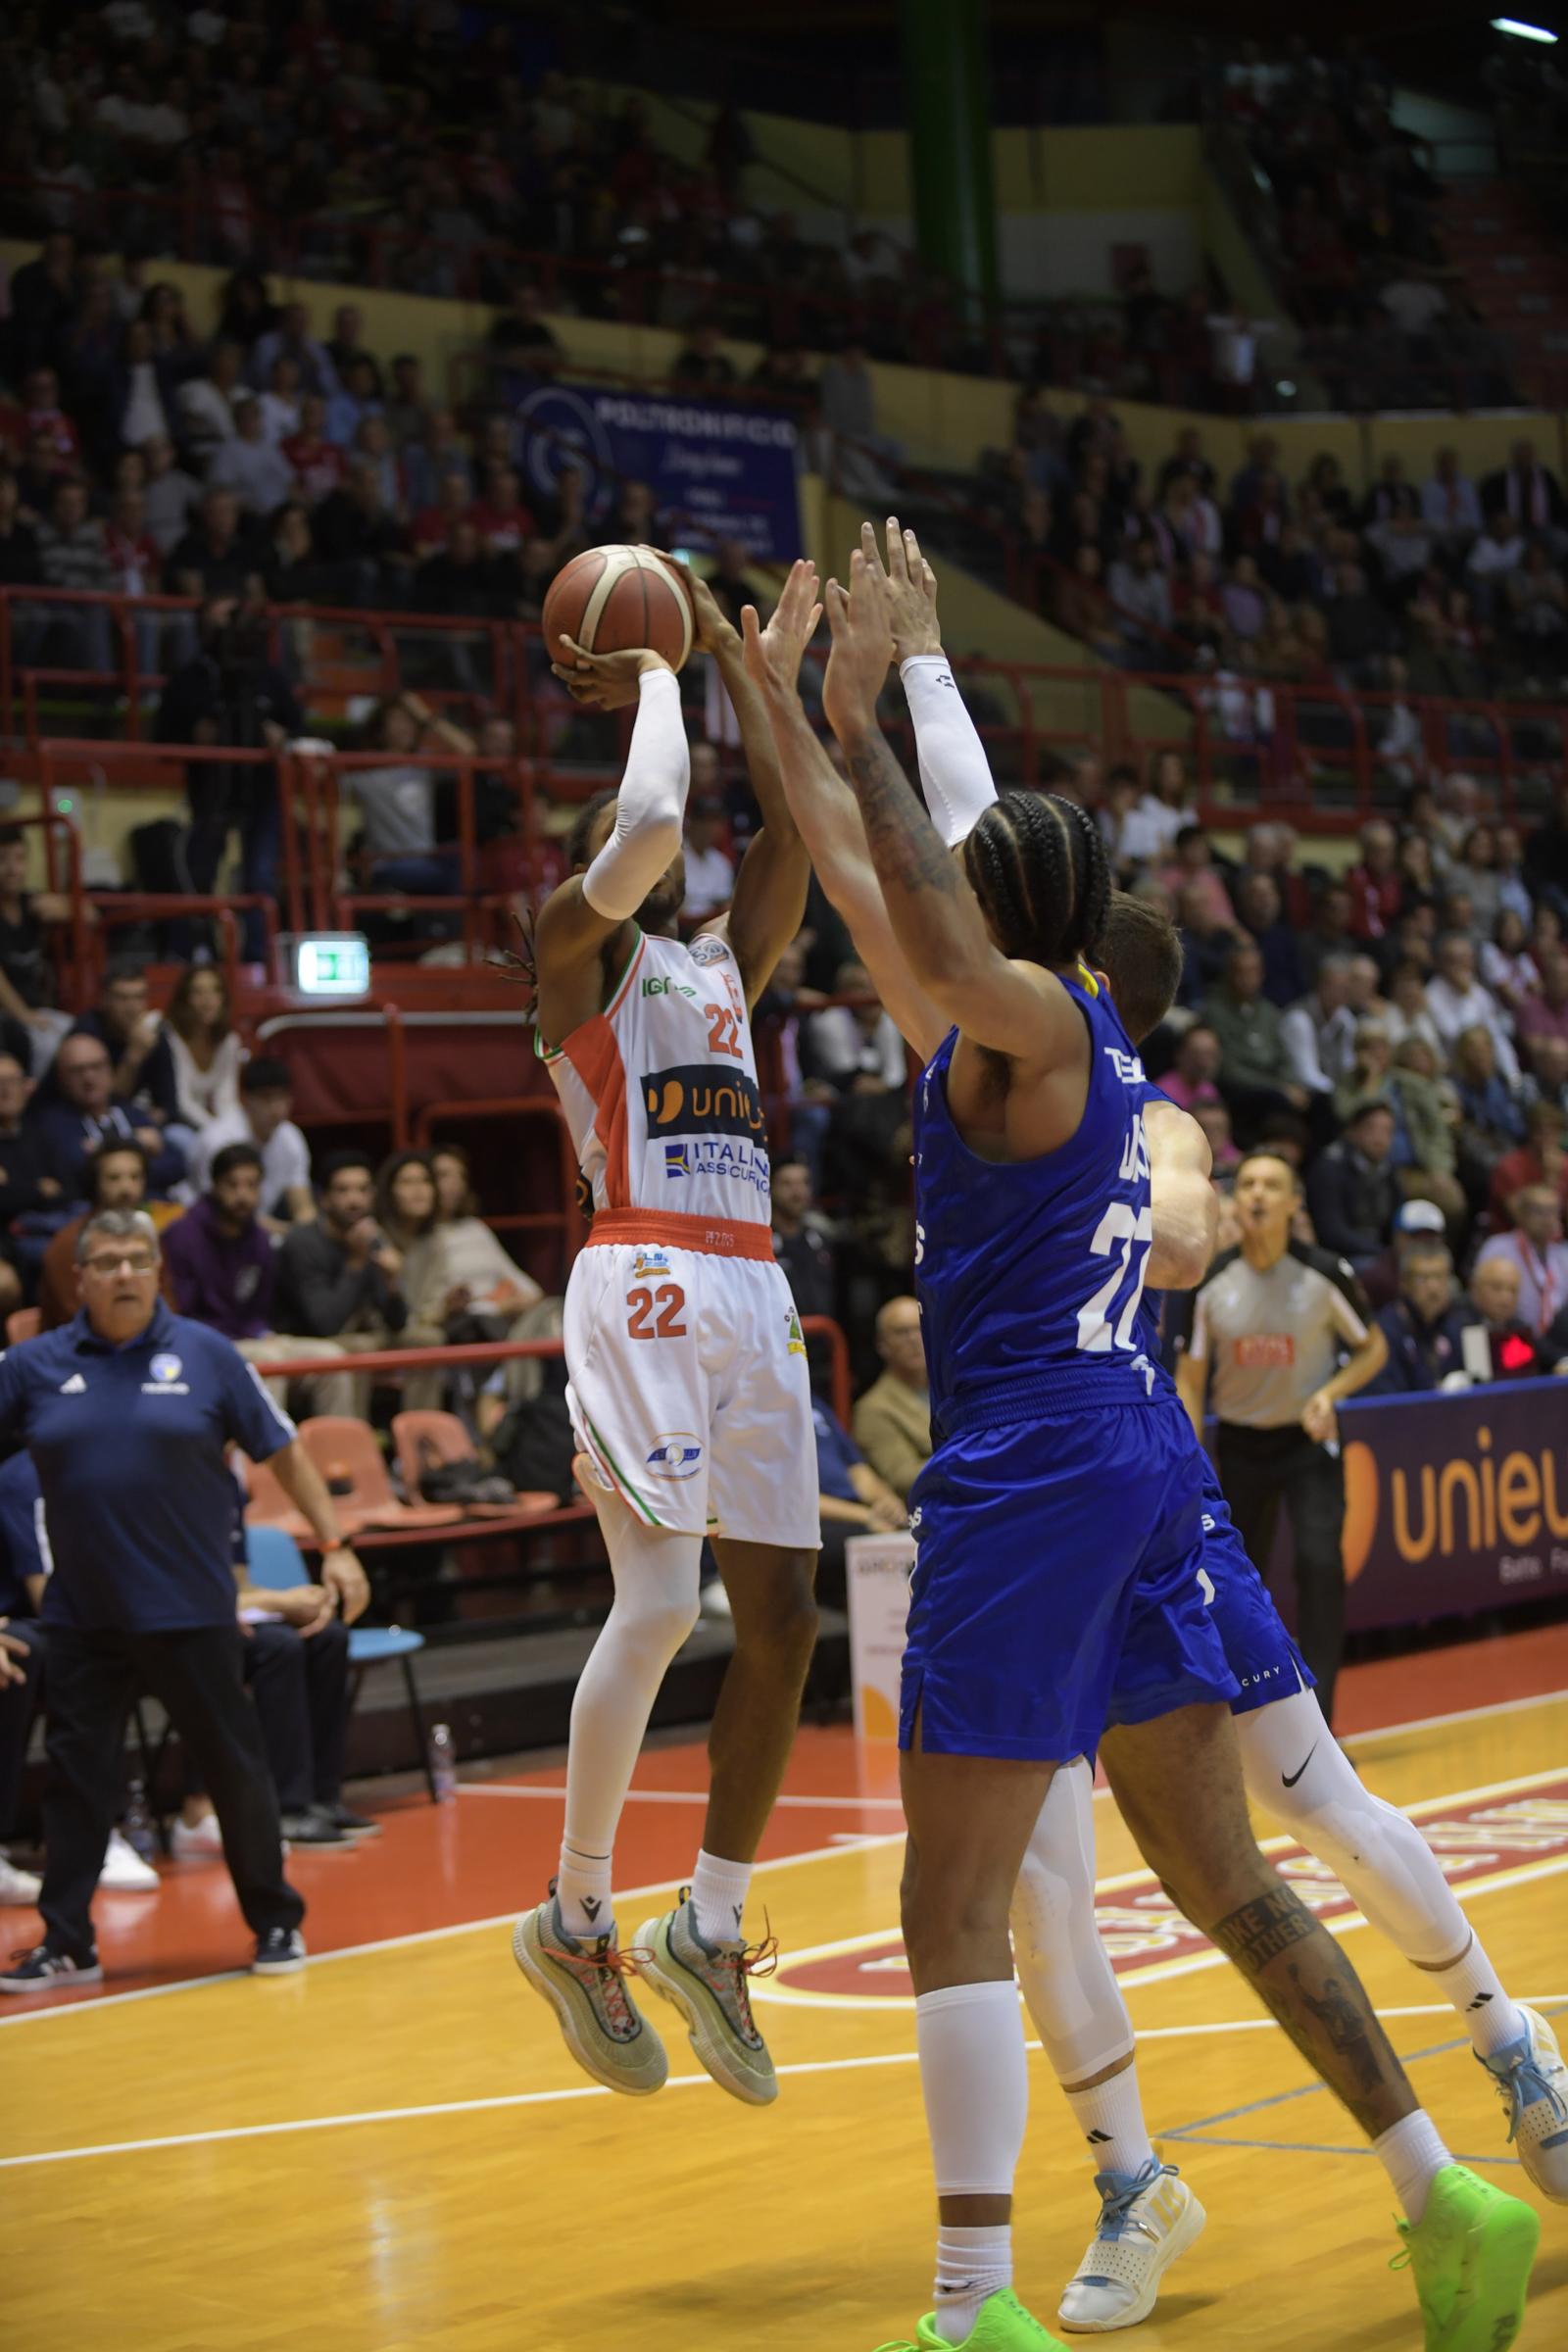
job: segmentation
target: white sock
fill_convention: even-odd
[[[1015,1986],[1008,1979],[944,1987],[916,1996],[915,2008],[920,2075],[939,2198],[970,2195],[1009,2197],[1027,2121],[1028,2078],[1022,2020]],[[946,2311],[939,2273],[937,2311],[939,2328],[950,2342],[961,2342],[974,2325],[972,2309],[965,2317],[966,2296],[949,2293]],[[980,2301],[1006,2278],[984,2285]],[[947,2225],[941,2225],[944,2240],[956,2234]]]
[[[984,2227],[959,2227],[940,2224],[934,2300],[937,2329],[951,2344],[961,2344],[974,2328],[982,2303],[992,2294],[1010,2285],[1012,2278],[1011,2228],[1006,2224]]]
[[[1426,2113],[1418,2109],[1372,2141],[1373,2151],[1384,2165],[1396,2193],[1411,2226],[1418,2226],[1423,2218],[1432,2181],[1453,2159]]]
[[[1099,2172],[1136,2176],[1152,2160],[1153,2152],[1145,2122],[1135,2063],[1129,2063],[1121,2072],[1094,2086],[1064,2093]]]
[[[742,1920],[754,1865],[716,1857],[703,1849],[699,1852],[691,1883],[691,1898],[698,1935],[710,1945],[743,1939]]]
[[[1506,1994],[1478,1937],[1472,1932],[1466,1948],[1457,1960],[1444,1967],[1427,1970],[1459,2014],[1478,2053],[1487,2058],[1526,2036],[1527,2023],[1515,2002]]]
[[[584,1854],[564,1839],[561,1847],[557,1881],[557,1896],[565,1933],[575,1938],[589,1938],[607,1933],[612,1925],[612,1856]]]

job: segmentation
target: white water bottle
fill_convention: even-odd
[[[436,1800],[444,1802],[453,1798],[457,1792],[458,1783],[455,1744],[451,1729],[444,1723],[438,1722],[431,1727],[428,1740],[428,1757],[431,1781]]]

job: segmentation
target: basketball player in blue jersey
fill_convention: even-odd
[[[982,816],[957,867],[878,733],[874,709],[893,651],[892,602],[909,583],[890,530],[892,584],[858,551],[849,595],[830,585],[827,711],[845,752],[864,838],[843,830],[843,793],[806,720],[793,685],[801,652],[784,607],[767,633],[749,632],[749,662],[765,692],[790,802],[829,890],[867,950],[842,878],[869,851],[893,955],[867,956],[886,1004],[929,1061],[918,1102],[918,1260],[939,1446],[916,1494],[920,1533],[903,1733],[909,1839],[903,1909],[941,2213],[935,2312],[920,2323],[917,2344],[998,2352],[1054,2341],[1011,2296],[1010,2190],[1026,2111],[1026,2071],[1006,1933],[1014,1883],[1056,1768],[1095,1748],[1113,1712],[1124,1720],[1121,1799],[1146,1853],[1189,1915],[1225,1950],[1371,2136],[1412,2209],[1409,2235],[1432,2351],[1475,2352],[1513,2340],[1536,2232],[1535,2216],[1456,2168],[1415,2100],[1343,1955],[1259,1856],[1247,1820],[1228,1706],[1237,1691],[1200,1600],[1198,1450],[1136,1339],[1142,1278],[1192,1283],[1202,1267],[1162,1268],[1139,1095],[1143,1072],[1114,1012],[1077,958],[1094,946],[1107,892],[1098,835],[1072,807],[1011,795]]]

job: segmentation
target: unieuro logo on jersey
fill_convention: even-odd
[[[1526,1601],[1568,1590],[1568,1426],[1562,1380],[1548,1379],[1481,1386],[1471,1392],[1351,1403],[1340,1408],[1347,1502],[1343,1546],[1348,1585],[1348,1623],[1354,1628],[1419,1621]]]
[[[757,1085],[745,1071],[721,1072],[700,1065],[681,1065],[646,1074],[641,1082],[650,1137],[727,1135],[758,1142],[765,1133],[766,1121]]]

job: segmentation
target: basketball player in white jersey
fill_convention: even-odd
[[[632,1995],[641,1975],[680,2011],[701,2063],[735,2097],[760,2106],[776,2097],[775,2073],[751,2012],[747,1976],[760,1956],[744,1932],[751,1866],[787,1764],[817,1627],[812,1592],[819,1534],[815,1454],[805,1340],[771,1239],[768,1162],[749,1014],[803,917],[809,866],[785,802],[767,719],[743,664],[740,638],[697,580],[698,644],[713,658],[733,703],[763,825],[743,858],[730,907],[682,944],[674,932],[685,887],[680,846],[690,765],[676,678],[652,651],[589,657],[572,644],[565,676],[581,702],[638,707],[620,790],[589,806],[573,837],[575,869],[542,907],[534,943],[538,1037],[594,1196],[592,1231],[567,1282],[564,1340],[574,1432],[593,1472],[615,1598],[573,1697],[561,1865],[549,1898],[517,1923],[513,1946],[519,1969],[555,2009],[570,2051],[597,2082],[630,2095],[655,2092],[668,2076],[664,2049]],[[621,1947],[612,1913],[612,1842],[638,1753],[663,1674],[697,1620],[704,1535],[711,1536],[734,1614],[735,1645],[710,1731],[710,1805],[688,1897]]]
[[[1102,2201],[1100,2227],[1062,2301],[1059,2322],[1073,2330],[1110,2331],[1136,2324],[1152,2311],[1165,2265],[1195,2239],[1203,2218],[1190,2191],[1152,2153],[1138,2092],[1132,2026],[1094,1919],[1093,1768],[1083,1761],[1054,1775],[1020,1874],[1010,1919],[1015,1965],[1034,2025],[1093,2153]],[[1511,2001],[1417,1827],[1366,1789],[1332,1735],[1311,1690],[1290,1690],[1234,1718],[1247,1792],[1340,1875],[1361,1910],[1449,1998],[1502,2100],[1510,2139],[1531,2180],[1545,2196],[1568,2202],[1568,2080],[1546,2020]],[[892,561],[896,524],[889,523],[890,573],[921,589],[906,598],[895,639],[916,737],[921,778],[934,822],[950,849],[958,846],[996,794],[982,745],[940,649],[933,576],[910,533]],[[819,874],[891,1013],[920,1050],[933,1016],[893,934],[853,795],[814,746],[801,741],[790,794]],[[1156,1235],[1197,1230],[1196,1189],[1174,1104],[1146,1109]],[[1435,2136],[1423,2149],[1378,2149],[1414,2224],[1424,2207],[1425,2172],[1445,2154]],[[748,656],[760,676],[763,649],[754,643]],[[1420,2115],[1410,2120],[1413,2138],[1431,2132]],[[876,561],[869,528],[861,546]]]

